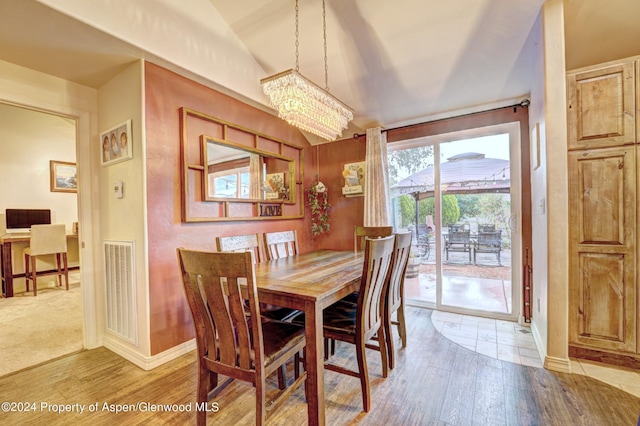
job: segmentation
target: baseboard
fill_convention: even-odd
[[[151,370],[161,365],[179,357],[196,349],[196,343],[195,338],[153,356],[146,356],[133,350],[129,347],[114,339],[109,336],[105,336],[104,343],[105,347],[141,368],[145,370]]]
[[[571,363],[569,359],[558,358],[554,357],[546,356],[544,359],[544,368],[548,370],[557,372],[562,373],[572,373],[571,367]]]
[[[530,329],[532,333],[536,347],[538,351],[540,359],[543,360],[546,358],[546,349],[547,351],[546,343],[542,339],[540,335],[539,330],[535,322],[532,321],[530,324]]]

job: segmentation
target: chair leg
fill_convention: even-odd
[[[267,415],[266,414],[265,399],[266,401],[265,392],[265,379],[263,374],[262,377],[257,377],[256,384],[256,426],[263,426],[265,423]]]
[[[58,283],[58,286],[62,286],[61,275],[62,275],[61,264],[61,258],[60,253],[56,253],[56,258],[57,274],[56,278]]]
[[[202,360],[199,361],[198,379],[197,402],[200,406],[205,406],[208,402],[208,395],[211,388],[211,375],[209,370],[205,368],[202,364]],[[196,411],[196,420],[198,426],[206,426],[206,419],[207,411],[200,409]]]
[[[388,377],[389,365],[390,362],[388,356],[388,352],[386,344],[386,338],[387,340],[386,334],[384,330],[384,327],[380,327],[377,334],[378,334],[377,339],[378,337],[378,344],[380,349],[382,364],[382,374],[383,378]]]
[[[294,356],[294,379],[298,379],[300,376],[300,362],[301,362],[300,358],[300,354],[298,351]]]
[[[385,314],[383,320],[384,333],[386,340],[387,356],[389,369],[394,369],[394,355],[393,334],[391,324],[391,314],[388,309],[385,309]]]
[[[36,256],[30,256],[31,264],[31,276],[33,281],[33,285],[34,297],[37,296],[37,283],[36,262]]]
[[[397,312],[398,326],[399,333],[402,341],[402,348],[406,348],[407,340],[406,326],[405,317],[405,311],[404,300],[402,300]]]
[[[66,286],[66,290],[69,290],[69,286],[68,267],[68,263],[67,254],[66,252],[62,254],[63,260],[64,273]]]
[[[29,289],[29,284],[30,264],[30,256],[26,254],[24,255],[25,275],[25,280],[26,290],[28,293]]]
[[[371,404],[370,397],[370,391],[368,375],[368,371],[366,359],[365,348],[365,343],[362,337],[358,337],[356,344],[357,361],[363,399],[363,408],[365,412],[369,412]]]
[[[286,387],[286,363],[284,363],[278,368],[277,372],[278,382],[278,386],[280,390],[284,390]]]

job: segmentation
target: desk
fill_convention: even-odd
[[[262,302],[305,311],[305,332],[306,336],[308,425],[325,425],[324,383],[323,309],[358,289],[362,273],[364,257],[362,252],[355,254],[351,251],[335,251],[322,250],[257,264],[255,269],[259,300]]]
[[[30,240],[30,235],[27,233],[18,233],[14,234],[5,234],[0,237],[0,245],[2,269],[2,287],[3,295],[8,298],[14,296],[13,285],[13,279],[24,277],[24,273],[16,274],[13,273],[13,243],[28,243]],[[75,234],[68,234],[66,239],[77,239],[79,235]],[[78,269],[77,265],[76,267],[69,267],[68,270]],[[42,271],[46,273],[50,271]]]

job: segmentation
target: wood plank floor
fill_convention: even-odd
[[[636,425],[640,411],[640,398],[586,376],[561,374],[496,360],[467,350],[442,337],[431,324],[431,310],[409,307],[408,347],[404,350],[396,349],[396,367],[386,380],[381,377],[380,358],[376,351],[368,351],[372,392],[372,412],[363,413],[359,380],[329,371],[325,373],[327,425],[576,425]],[[0,412],[0,425],[42,424],[53,425],[80,425],[195,424],[196,365],[193,352],[151,371],[143,371],[103,347],[65,357],[31,369],[0,378],[0,402],[15,402],[14,408],[26,409],[20,404],[36,404],[30,412]],[[254,422],[254,390],[244,383],[233,383],[216,399],[217,411],[208,414],[209,425],[248,425]],[[299,388],[269,420],[269,425],[306,425],[306,408],[303,389]],[[353,368],[357,365],[351,346],[338,342],[337,352],[331,361]],[[55,404],[83,404],[85,412],[57,413]],[[105,408],[105,403],[126,406],[142,403],[131,412],[114,413]],[[158,411],[154,404],[176,404],[174,409]],[[89,412],[89,407],[97,407],[97,412]],[[275,389],[275,377],[269,380]]]

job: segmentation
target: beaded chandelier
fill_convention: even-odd
[[[326,22],[326,14],[325,1],[323,0],[324,58],[325,64],[325,77],[326,89],[322,88],[299,73],[298,30],[299,23],[298,16],[298,0],[296,0],[295,10],[296,28],[296,68],[285,71],[260,80],[264,93],[269,97],[271,106],[278,110],[279,117],[302,130],[309,132],[330,141],[334,141],[342,132],[353,118],[353,110],[345,104],[329,93],[328,81]]]

